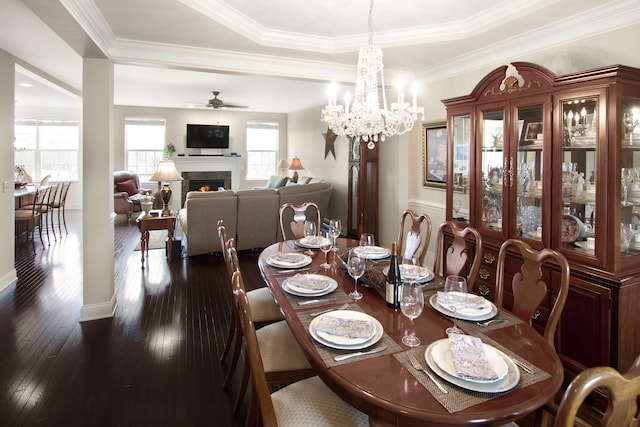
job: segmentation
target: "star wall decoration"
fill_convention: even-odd
[[[325,159],[326,159],[329,153],[333,154],[334,159],[336,159],[334,143],[338,135],[333,132],[330,128],[327,128],[327,132],[322,134],[324,136],[325,140]]]

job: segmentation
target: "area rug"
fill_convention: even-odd
[[[149,232],[149,250],[156,249],[165,249],[165,242],[168,235],[167,230],[154,230]],[[140,251],[141,247],[140,240],[134,250],[135,251]]]

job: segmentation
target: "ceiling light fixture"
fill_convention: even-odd
[[[383,54],[380,48],[373,46],[373,25],[372,20],[373,0],[370,0],[370,5],[368,21],[369,27],[369,45],[360,48],[358,58],[355,95],[350,106],[350,93],[345,94],[344,105],[338,105],[336,101],[336,82],[332,82],[328,99],[328,103],[322,111],[322,118],[337,135],[343,135],[361,137],[368,145],[370,149],[374,148],[376,142],[384,141],[387,136],[401,135],[411,130],[419,115],[424,120],[424,108],[417,105],[417,94],[415,84],[412,90],[412,105],[404,101],[404,93],[401,82],[399,82],[397,102],[391,104],[391,110],[387,108],[384,80],[383,65]],[[382,97],[382,109],[380,105],[380,93]]]

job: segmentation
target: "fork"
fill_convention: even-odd
[[[493,324],[496,324],[508,322],[508,320],[506,319],[493,319],[483,322],[476,322],[477,325],[483,327],[487,327]]]
[[[414,369],[415,369],[422,372],[439,388],[442,393],[448,394],[448,390],[441,385],[440,382],[435,379],[428,371],[424,369],[413,354],[409,353],[408,357],[410,362]]]
[[[336,310],[343,310],[347,308],[348,308],[349,304],[347,303],[346,303],[341,306],[328,309],[317,312],[312,313],[308,316],[313,317],[315,317],[321,314],[327,313]]]

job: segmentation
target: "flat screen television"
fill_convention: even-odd
[[[221,149],[229,148],[229,126],[225,125],[214,125],[192,124],[187,124],[186,148],[190,148]]]

